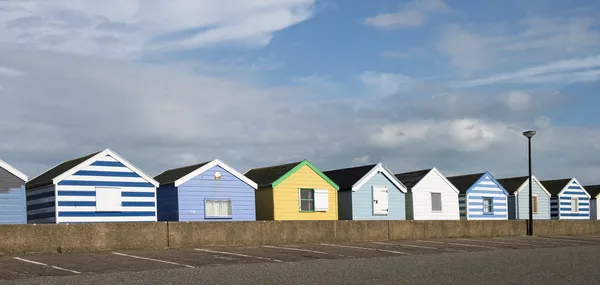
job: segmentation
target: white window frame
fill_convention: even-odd
[[[205,198],[205,202],[204,209],[205,219],[231,219],[233,216],[233,204],[231,199],[223,198]],[[229,208],[231,209],[231,213],[227,215],[209,215],[207,209],[209,208],[207,207],[209,203],[213,203],[216,202],[228,202],[229,204]]]
[[[443,196],[441,192],[430,192],[430,199],[431,205],[430,209],[432,213],[439,213],[443,212],[443,200],[442,198]],[[440,198],[440,210],[434,210],[433,207],[433,195],[435,194],[439,194]]]
[[[579,197],[571,197],[571,213],[579,213]],[[575,204],[572,203],[575,202]]]
[[[122,212],[122,189],[113,187],[95,187],[95,201],[96,203],[95,212]]]
[[[492,215],[494,214],[494,210],[493,197],[482,197],[483,200],[482,201],[483,206],[482,213],[485,215]],[[489,204],[490,210],[488,213],[486,210],[486,206],[485,201],[488,200],[490,201],[490,206]]]

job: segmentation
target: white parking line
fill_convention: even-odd
[[[61,267],[49,265],[44,263],[33,261],[18,257],[13,257],[14,259],[25,262],[42,266],[49,267],[59,270],[68,272],[76,274],[80,274],[82,273],[74,270],[66,269]]]
[[[594,242],[588,241],[578,240],[570,239],[555,237],[536,237],[539,238],[548,240],[563,241],[573,242],[586,243],[592,243]]]
[[[600,237],[588,236],[555,236],[553,237],[562,238],[570,239],[573,238],[577,238],[585,241],[592,242],[596,242],[600,241],[598,238],[600,238]]]
[[[408,247],[417,248],[428,249],[432,249],[439,250],[439,248],[426,246],[412,245],[396,243],[378,242],[373,242],[374,244],[387,245],[401,246]]]
[[[276,249],[280,249],[294,251],[306,252],[319,254],[326,255],[331,255],[343,257],[352,257],[346,255],[331,253],[313,250],[298,248],[287,247],[273,246],[264,245],[261,247]]]
[[[153,261],[162,263],[174,265],[181,266],[189,268],[196,268],[196,267],[189,265],[179,263],[175,262],[168,261],[150,258],[139,256],[132,255],[120,253],[118,252],[113,252],[113,254],[121,256],[133,258],[137,259]]]
[[[455,249],[443,249],[435,247],[428,246],[414,245],[403,244],[395,243],[376,242],[375,242],[372,242],[376,244],[393,245],[401,246],[418,248],[429,249],[441,250],[445,251],[456,252],[467,252],[467,251]]]
[[[355,249],[359,249],[372,251],[376,251],[392,253],[399,254],[404,254],[409,255],[409,253],[402,252],[389,250],[380,249],[363,247],[354,246],[342,245],[338,245],[322,243],[321,245],[335,247],[348,248]]]
[[[244,254],[227,252],[221,251],[216,251],[212,250],[195,248],[194,250],[211,253],[217,254],[221,254],[235,256],[251,258],[257,259],[266,260],[274,262],[283,262],[283,261],[275,259],[273,259],[265,257],[253,256]]]
[[[532,238],[528,238],[527,237],[523,238],[516,238],[512,239],[502,238],[495,238],[493,239],[508,240],[512,241],[515,240],[523,241],[536,246],[540,243],[549,244],[553,244],[562,245],[563,243],[556,242],[552,242],[541,240],[536,240]],[[538,243],[538,244],[534,244],[534,243]]]
[[[440,244],[445,244],[462,246],[471,247],[481,248],[498,249],[497,247],[485,246],[477,245],[473,245],[460,243],[446,242],[430,241],[420,240],[420,242],[424,242]]]
[[[459,238],[455,240],[457,240],[470,241],[486,243],[502,244],[511,245],[525,245],[527,244],[519,243],[504,242],[498,241],[484,240],[466,239]]]

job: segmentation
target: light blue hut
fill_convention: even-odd
[[[498,181],[508,192],[508,212],[510,220],[526,220],[529,216],[529,176],[523,176],[521,177],[508,178],[502,179],[498,179]],[[551,214],[550,201],[551,195],[535,176],[532,176],[532,191],[533,219],[540,220],[551,220]]]
[[[408,189],[381,163],[376,164],[328,171],[323,173],[340,187],[338,194],[338,218],[341,220],[405,220],[406,216],[405,195]]]
[[[26,199],[25,192],[25,183],[28,181],[28,177],[24,174],[4,161],[0,160],[0,224],[25,224],[27,221]]]

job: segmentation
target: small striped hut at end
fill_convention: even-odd
[[[460,212],[461,219],[472,220],[508,220],[508,193],[500,183],[488,172],[481,173],[449,177],[448,179],[460,192],[459,196]]]
[[[29,177],[4,161],[0,160],[0,224],[25,224],[27,215],[26,211],[25,188],[25,184]]]
[[[588,186],[584,186],[584,187],[590,196],[590,219],[595,220],[599,219],[597,201],[600,196],[600,185],[586,185]]]
[[[586,220],[590,219],[590,196],[584,187],[582,187],[576,178],[567,178],[565,179],[561,179],[541,181],[544,186],[551,194],[551,217],[556,220],[571,219],[582,219]]]
[[[30,181],[26,184],[27,206],[27,217],[28,223],[78,223],[101,222],[126,222],[157,221],[156,208],[156,189],[159,183],[111,150],[106,150],[64,162],[49,170]]]

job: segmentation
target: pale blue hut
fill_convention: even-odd
[[[323,173],[340,187],[338,194],[338,218],[341,220],[405,220],[406,216],[405,195],[408,189],[381,163],[376,164],[328,171]]]
[[[510,220],[527,220],[529,217],[529,176],[523,176],[521,177],[508,178],[502,179],[498,179],[498,181],[508,192],[508,212]],[[551,220],[551,212],[550,201],[551,195],[534,175],[532,177],[532,193],[533,219],[546,220]]]
[[[28,181],[28,177],[24,174],[4,161],[0,160],[0,224],[25,224],[27,221],[26,199],[25,192],[25,183]]]

